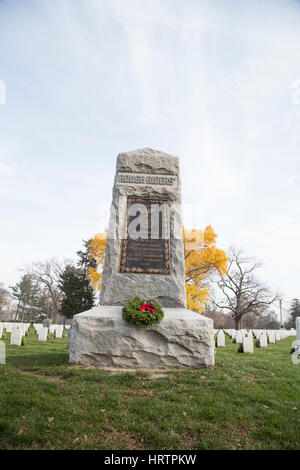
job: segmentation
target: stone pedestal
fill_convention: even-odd
[[[69,335],[69,360],[70,364],[108,368],[139,369],[194,369],[205,368],[214,366],[215,351],[212,320],[183,308],[164,308],[164,319],[154,327],[143,329],[128,325],[122,318],[122,306],[100,306],[74,316]]]

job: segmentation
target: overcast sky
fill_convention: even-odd
[[[279,288],[287,302],[300,294],[299,272],[300,208],[299,162],[300,126],[300,2],[285,0],[206,0],[26,0],[0,0],[0,102],[5,83],[6,103],[0,105],[0,279],[7,287],[17,281],[22,267],[30,262],[53,257],[73,257],[83,241],[108,225],[106,208],[110,205],[116,158],[119,152],[149,147],[180,156],[183,187],[183,223],[189,228],[201,228],[210,223],[219,235],[218,245],[226,250],[231,243],[246,248],[248,252],[265,263],[259,276],[274,290]]]

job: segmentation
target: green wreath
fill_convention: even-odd
[[[143,300],[136,296],[137,297],[128,300],[125,304],[123,311],[123,319],[128,323],[139,327],[146,328],[154,325],[161,321],[164,316],[164,312],[159,304],[155,302],[147,302]]]

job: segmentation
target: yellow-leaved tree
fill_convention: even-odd
[[[210,300],[209,287],[209,280],[210,276],[216,273],[223,275],[227,272],[227,263],[228,259],[225,252],[221,249],[216,247],[217,234],[213,230],[212,226],[208,225],[204,231],[195,229],[190,231],[183,229],[184,250],[185,262],[185,277],[187,301],[187,308],[194,311],[200,312],[204,311],[206,303]]]
[[[183,229],[184,252],[185,258],[185,270],[187,303],[187,308],[194,311],[201,312],[205,309],[205,304],[209,301],[210,297],[208,287],[208,279],[214,273],[218,273],[223,276],[227,271],[227,262],[228,260],[224,251],[216,247],[216,243],[217,235],[211,226],[207,226],[204,231],[198,230],[192,230],[190,231]],[[89,268],[89,273],[88,277],[91,281],[93,288],[100,291],[102,286],[102,272],[103,268],[107,233],[98,234],[91,240],[89,253],[90,257],[96,259],[97,264],[97,268]]]
[[[107,230],[106,233],[100,233],[95,235],[91,240],[89,246],[89,255],[90,259],[95,259],[97,264],[97,268],[90,267],[88,270],[89,273],[87,277],[91,282],[92,286],[94,290],[101,290],[102,284],[102,273],[104,265],[104,260],[106,244],[107,236]]]

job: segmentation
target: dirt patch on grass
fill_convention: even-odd
[[[35,372],[31,371],[25,371],[18,369],[17,369],[20,374],[34,377],[42,379],[45,379],[52,382],[56,382],[65,381],[65,379],[63,375],[53,375],[39,374]]]
[[[143,439],[138,436],[133,435],[125,432],[112,429],[106,429],[101,431],[98,435],[94,435],[90,436],[94,442],[98,440],[105,442],[105,446],[112,450],[119,449],[129,449],[142,450],[146,448],[145,444]],[[99,448],[103,448],[101,444],[100,447],[96,446]]]

